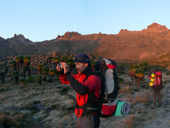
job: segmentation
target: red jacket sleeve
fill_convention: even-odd
[[[61,83],[64,84],[70,84],[68,80],[66,79],[66,75],[65,74],[61,74],[59,80],[60,78]]]
[[[61,83],[64,84],[69,84],[71,83],[67,80],[66,75],[67,74],[61,74],[59,78]],[[69,75],[73,76],[75,79],[75,75],[71,74]]]
[[[80,82],[75,79],[75,75],[73,75],[69,73],[68,73],[65,75],[66,74],[60,75],[60,81],[64,84],[70,84],[75,91],[79,94],[82,95],[90,93],[94,91],[96,93],[97,97],[99,95],[97,94],[100,90],[101,84],[100,78],[98,76],[94,75],[90,75],[85,82]]]

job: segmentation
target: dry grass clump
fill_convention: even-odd
[[[0,128],[3,127],[1,128],[6,128],[15,127],[20,128],[28,126],[28,125],[30,122],[26,116],[22,113],[16,113],[12,115],[2,112],[0,114]]]
[[[0,88],[0,92],[3,92],[7,90],[4,88]]]
[[[122,120],[118,120],[116,124],[117,126],[117,128],[135,128],[137,121],[136,123],[136,118],[138,118],[134,115],[132,114],[127,116]]]
[[[133,90],[132,89],[130,86],[125,86],[127,87],[123,87],[120,91],[119,94],[125,94],[123,93],[131,94]]]
[[[12,127],[16,127],[17,125],[15,120],[10,116],[4,113],[0,113],[0,127],[5,128]]]
[[[130,115],[128,116],[127,116],[124,122],[125,127],[124,125],[124,127],[130,128],[134,128],[135,124],[135,116],[134,115]]]
[[[145,95],[144,94],[142,95],[138,95],[132,100],[132,104],[136,104],[141,103],[145,106],[149,105],[152,101],[151,100],[151,96],[149,94]]]

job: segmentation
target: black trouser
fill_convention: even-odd
[[[76,128],[99,128],[100,121],[100,117],[97,115],[93,115],[89,114],[91,115],[87,115],[80,117],[78,117],[76,123]]]

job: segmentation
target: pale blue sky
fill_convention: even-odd
[[[162,25],[166,25],[170,29],[170,0],[0,0],[0,36],[4,38],[11,38],[15,34],[23,34],[27,38],[33,41],[39,41],[50,40],[55,38],[59,35],[63,35],[66,31],[75,31],[80,33],[84,35],[85,34],[100,33],[98,32],[109,34],[117,34],[121,29],[136,30],[141,30],[145,28],[154,22],[156,22]]]

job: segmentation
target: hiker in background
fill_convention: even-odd
[[[148,78],[150,78],[150,82],[149,86],[151,86],[153,93],[153,104],[152,108],[161,107],[161,90],[163,86],[162,81],[162,73],[159,71],[156,72],[152,71],[151,76]]]
[[[79,53],[81,54],[77,54],[74,59],[76,67],[78,73],[74,75],[70,73],[69,65],[63,62],[60,63],[61,65],[58,64],[56,68],[59,71],[64,70],[64,74],[60,75],[60,81],[64,84],[70,84],[75,91],[76,93],[76,104],[75,113],[77,117],[76,126],[78,128],[99,128],[100,120],[100,118],[97,111],[97,106],[99,98],[100,93],[101,83],[100,77],[99,77],[93,72],[91,68],[90,63],[89,57],[85,54],[83,53]]]

